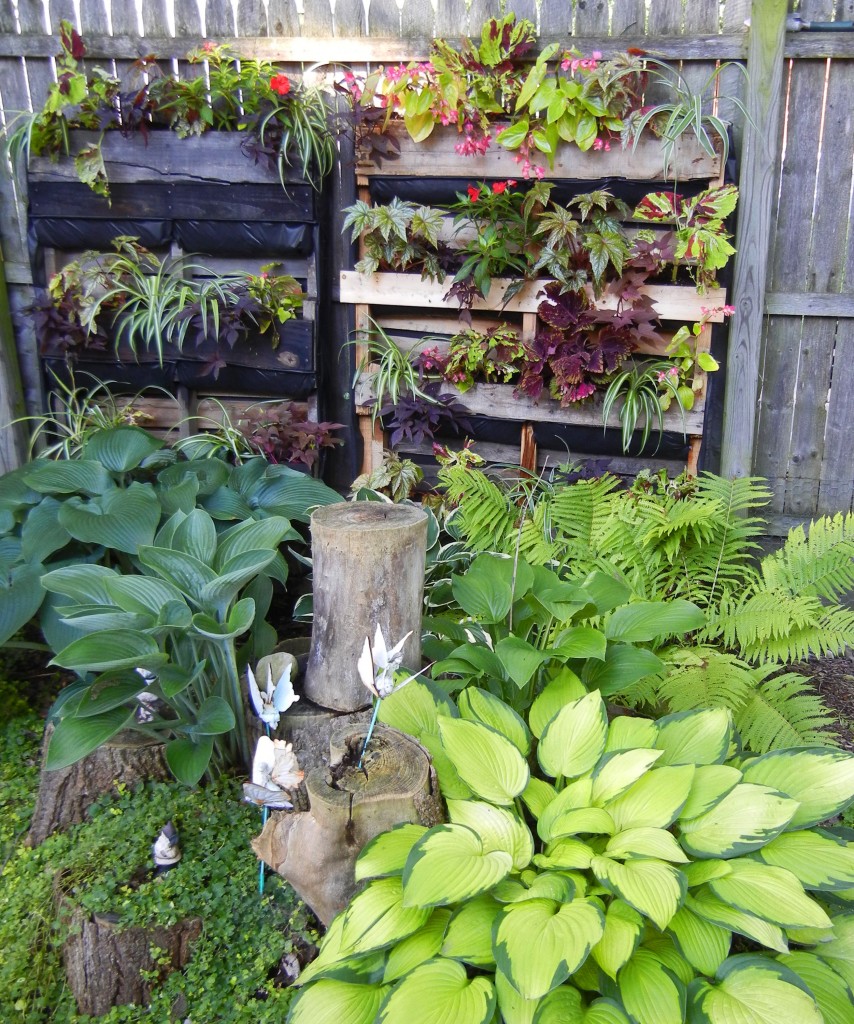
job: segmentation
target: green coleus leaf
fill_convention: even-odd
[[[608,726],[605,707],[598,691],[592,692],[564,706],[545,728],[541,737],[537,752],[539,763],[546,774],[553,777],[562,776],[570,778],[579,776],[592,769],[603,753]]]
[[[798,806],[797,802],[766,786],[740,783],[732,789],[708,811],[690,820],[680,819],[680,841],[684,849],[695,858],[707,857],[729,859],[758,849],[780,834],[796,813]]]
[[[496,963],[523,997],[533,999],[543,996],[563,982],[583,964],[592,948],[602,937],[604,930],[604,915],[597,905],[585,899],[577,900],[562,905],[546,899],[535,899],[507,906],[497,922],[494,934],[494,951]]]
[[[502,904],[498,902],[489,894],[483,894],[467,901],[453,913],[441,946],[441,954],[446,957],[462,961],[476,967],[492,967],[495,963],[492,943],[493,927],[502,909]]]
[[[431,829],[416,842],[407,860],[403,875],[404,906],[423,907],[456,903],[489,890],[512,871],[513,862],[511,854],[500,850],[486,851],[480,837],[468,827],[451,824],[437,826]]]
[[[481,724],[442,716],[438,721],[438,727],[443,747],[463,781],[477,795],[496,804],[508,805],[524,791],[529,779],[529,772],[527,764],[516,746],[503,735]]]
[[[403,905],[403,885],[400,877],[395,876],[372,881],[352,899],[345,913],[342,936],[342,943],[358,954],[389,946],[415,933],[426,923],[431,913],[430,909]]]
[[[421,1024],[447,1024],[450,1020],[456,1024],[487,1024],[492,1018],[495,1007],[495,993],[493,983],[484,977],[468,978],[465,968],[454,960],[438,959],[419,966],[397,984],[383,1003],[377,1020],[379,1024],[411,1024],[416,1020]]]
[[[781,1021],[796,1021],[800,1024],[823,1024],[822,1014],[806,985],[795,973],[779,963],[756,955],[748,954],[729,958],[718,970],[715,984],[699,979],[692,987],[691,997],[696,1020],[704,1024],[728,1024],[733,1021],[748,1021],[752,1024],[777,1024]]]
[[[622,864],[608,857],[594,856],[591,863],[591,869],[602,885],[619,897],[641,914],[649,918],[662,930],[666,927],[683,901],[686,890],[685,878],[680,871],[671,865],[654,859],[644,858],[631,859]]]

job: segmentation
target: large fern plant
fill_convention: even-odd
[[[839,596],[854,586],[854,514],[838,514],[792,530],[779,552],[759,558],[759,542],[766,523],[759,513],[770,497],[763,480],[752,478],[727,480],[706,472],[694,484],[689,497],[667,490],[639,494],[625,489],[617,478],[610,475],[556,487],[542,480],[522,487],[477,470],[451,467],[439,473],[459,531],[473,549],[518,553],[531,563],[558,567],[568,578],[581,578],[598,568],[626,582],[638,599],[685,598],[699,605],[706,613],[706,627],[692,638],[691,649],[673,646],[667,653],[668,671],[664,677],[622,694],[627,704],[660,705],[671,711],[720,706],[731,709],[743,737],[752,749],[763,751],[776,746],[829,741],[832,715],[801,674],[778,674],[780,668],[810,657],[838,654],[854,642],[854,612],[839,604]]]

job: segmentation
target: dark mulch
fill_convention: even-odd
[[[833,709],[839,719],[838,731],[841,745],[854,752],[854,652],[850,651],[844,656],[830,657],[806,663],[795,664],[790,668],[811,678],[811,682],[828,706]]]

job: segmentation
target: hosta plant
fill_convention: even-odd
[[[383,702],[382,718],[432,744],[447,801],[448,823],[429,828],[406,823],[376,838],[361,851],[355,873],[366,885],[329,927],[317,959],[298,980],[303,989],[290,1012],[289,1024],[412,1024],[684,1024],[758,1024],[843,1022],[851,1019],[854,977],[854,915],[847,897],[854,884],[854,844],[831,829],[815,827],[854,800],[854,757],[837,751],[798,748],[751,758],[740,755],[730,716],[724,709],[695,712],[659,720],[617,716],[610,724],[599,692],[587,693],[569,673],[561,672],[540,692],[523,718],[493,695],[469,687],[455,704],[434,685],[415,681]]]

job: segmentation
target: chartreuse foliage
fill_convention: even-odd
[[[730,711],[715,709],[672,715],[657,721],[621,715],[609,723],[602,697],[563,669],[557,672],[521,716],[497,696],[470,687],[455,705],[435,682],[412,682],[382,703],[382,719],[413,734],[433,751],[448,805],[448,822],[431,828],[405,824],[370,841],[357,859],[356,878],[368,883],[331,925],[315,962],[304,972],[288,1024],[403,1024],[452,1021],[456,1024],[763,1024],[849,1022],[854,1004],[854,915],[847,901],[854,886],[854,845],[841,830],[814,828],[854,800],[854,756],[824,748],[798,748],[749,757],[740,754]]]
[[[839,596],[854,586],[854,513],[819,519],[806,530],[796,527],[780,550],[757,561],[758,540],[765,528],[758,512],[770,496],[761,480],[726,480],[708,473],[686,484],[624,490],[616,478],[608,476],[557,487],[542,486],[519,502],[517,493],[477,470],[450,466],[439,473],[451,503],[457,506],[453,519],[455,529],[475,550],[518,554],[533,566],[551,566],[564,580],[581,582],[593,571],[602,571],[625,586],[633,601],[689,600],[702,609],[706,624],[692,633],[690,648],[683,644],[656,651],[668,667],[651,687],[628,689],[635,681],[629,678],[620,698],[635,704],[664,705],[673,712],[711,706],[729,707],[744,741],[756,750],[833,740],[825,730],[833,719],[802,677],[792,673],[769,680],[769,675],[784,665],[816,655],[838,654],[854,642],[854,612],[839,603]]]

